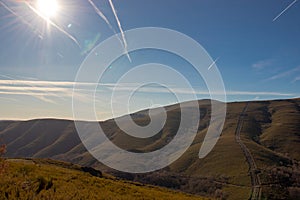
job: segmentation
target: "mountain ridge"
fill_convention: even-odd
[[[75,128],[74,122],[67,120],[43,119],[26,121],[0,122],[0,137],[7,145],[7,152],[6,156],[11,157],[51,158],[97,168],[120,177],[146,183],[175,188],[184,191],[203,195],[208,193],[212,195],[217,190],[221,190],[228,199],[247,199],[251,194],[251,178],[249,172],[249,167],[244,154],[240,146],[236,141],[235,136],[238,120],[246,105],[249,104],[241,130],[241,139],[253,156],[256,162],[259,175],[262,181],[262,193],[263,197],[273,198],[286,197],[292,193],[293,188],[298,188],[299,184],[293,176],[298,176],[300,153],[297,147],[300,142],[300,98],[295,99],[266,101],[254,101],[227,103],[227,114],[222,134],[213,150],[203,159],[198,159],[198,153],[210,122],[210,102],[198,100],[201,116],[197,134],[191,146],[179,159],[164,169],[143,175],[123,173],[116,171],[104,166],[91,156],[81,142]],[[113,119],[102,122],[90,122],[93,123],[100,123],[103,129],[112,142],[120,147],[131,151],[148,152],[158,149],[165,145],[174,137],[180,116],[179,104],[166,107],[168,119],[162,131],[158,134],[148,139],[137,139],[129,136],[119,129]],[[149,123],[149,117],[145,110],[133,114],[133,120],[141,125]],[[273,181],[277,182],[283,178],[276,176],[271,171],[275,169],[290,177],[287,181],[280,182],[275,186],[282,189],[276,191],[269,183]],[[200,185],[200,182],[210,185],[213,191]],[[175,179],[169,178],[173,176],[178,177]],[[129,142],[132,147],[127,147]],[[296,170],[289,171],[292,168]]]

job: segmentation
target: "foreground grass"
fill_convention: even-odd
[[[67,167],[60,164],[41,162],[34,162],[30,160],[19,160],[9,160],[8,162],[9,166],[4,174],[0,175],[0,199],[64,199],[115,199],[181,199],[206,199],[203,198],[169,190],[162,188],[144,185],[137,183],[119,180],[107,177],[97,177],[93,176],[88,173],[79,170],[80,168],[72,167],[71,165]]]

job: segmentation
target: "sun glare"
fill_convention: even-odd
[[[49,19],[50,18],[55,16],[58,10],[59,6],[57,1],[55,0],[37,0],[37,6],[38,10],[40,13],[40,14]]]

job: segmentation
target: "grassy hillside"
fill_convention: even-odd
[[[13,159],[8,161],[9,164],[5,173],[1,175],[0,182],[0,199],[61,199],[65,200],[70,199],[121,199],[174,199],[206,199],[199,197],[186,194],[165,189],[132,182],[119,180],[105,175],[101,177],[93,176],[85,172],[78,166],[66,163],[58,162],[47,160],[33,160]]]
[[[199,101],[201,119],[198,129],[198,133],[191,147],[176,161],[166,168],[153,173],[141,174],[128,174],[115,171],[104,166],[93,158],[86,150],[80,141],[72,121],[48,119],[42,120],[0,122],[0,137],[7,145],[7,157],[46,157],[68,161],[97,168],[125,179],[172,188],[196,194],[213,196],[217,194],[228,199],[248,199],[251,195],[252,185],[249,170],[249,165],[242,150],[235,137],[238,120],[247,103],[243,102],[228,103],[226,120],[220,139],[212,151],[203,159],[198,159],[198,153],[210,122],[210,100]],[[289,100],[263,101],[250,102],[244,118],[241,133],[241,140],[249,150],[257,166],[257,172],[264,186],[262,192],[263,197],[274,198],[286,198],[300,192],[299,170],[300,152],[299,146],[300,140],[300,99],[293,99]],[[180,119],[180,109],[178,104],[166,107],[168,118],[163,130],[154,136],[146,139],[135,138],[126,134],[118,128],[114,120],[108,120],[100,123],[105,132],[112,142],[120,147],[131,151],[148,152],[162,147],[172,140],[177,130]],[[150,122],[146,110],[131,115],[137,124],[144,125]],[[280,176],[274,175],[274,171],[281,172]]]

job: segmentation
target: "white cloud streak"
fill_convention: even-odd
[[[4,101],[2,100],[7,101],[12,101],[17,102],[17,100],[13,98],[0,97],[0,101]]]
[[[11,96],[22,95],[31,96],[39,99],[45,102],[50,103],[55,103],[60,99],[72,98],[73,92],[73,86],[75,82],[42,81],[22,80],[0,80],[0,93],[2,100],[11,98]],[[91,101],[86,98],[85,94],[97,88],[97,94],[105,95],[107,94],[109,96],[113,90],[120,93],[120,95],[125,92],[131,92],[136,89],[138,84],[132,83],[123,84],[123,85],[118,84],[119,87],[115,87],[115,84],[107,84],[85,83],[76,83],[79,89],[76,93],[76,97],[83,101]],[[183,88],[175,88],[170,87],[168,91],[165,87],[150,86],[139,88],[139,92],[150,93],[168,93],[171,91],[183,95],[187,94],[206,95],[214,94],[215,95],[221,95],[224,93],[221,91],[217,91],[211,92],[204,90],[194,90]],[[229,96],[233,95],[236,96],[269,96],[288,97],[297,96],[297,94],[276,92],[260,91],[226,91],[226,95]]]
[[[259,70],[261,70],[272,65],[273,64],[273,60],[271,59],[265,59],[267,60],[262,60],[257,62],[252,65],[252,68]]]
[[[124,47],[125,52],[130,62],[131,62],[131,59],[128,52],[127,47],[127,43],[124,31],[123,30],[121,23],[117,14],[117,12],[112,1],[113,0],[109,0],[109,3],[114,15],[118,25],[118,27],[120,31]]]
[[[295,0],[291,3],[283,10],[273,19],[273,23],[275,21],[285,13],[289,8],[295,4],[298,0]]]
[[[293,79],[295,80],[292,81],[293,83],[299,81],[300,81],[300,76],[297,77]]]
[[[208,68],[209,71],[214,65],[215,67],[216,62],[218,61],[220,57],[216,58]]]
[[[88,1],[92,7],[93,7],[95,11],[98,15],[99,16],[103,19],[110,28],[113,29],[110,23],[106,17],[98,8],[94,3],[92,0],[88,0]]]
[[[287,77],[295,73],[295,72],[299,72],[300,70],[300,66],[297,67],[292,69],[284,72],[282,72],[271,77],[265,80],[268,80],[266,81],[274,80]]]

